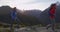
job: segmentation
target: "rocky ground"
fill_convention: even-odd
[[[51,28],[51,26],[47,31],[46,27],[34,26],[29,27],[31,26],[26,26],[28,27],[17,28],[19,29],[16,28],[15,27],[13,31],[16,32],[53,32]],[[5,29],[9,30],[11,28],[0,28],[1,31],[0,32],[5,32],[7,30]],[[58,32],[60,32],[60,29],[54,29]],[[7,32],[8,32],[9,31],[7,31]]]
[[[53,32],[51,28],[50,27],[47,31],[46,27],[34,27],[36,28],[32,27],[34,28],[26,27],[22,27],[24,28],[15,29],[14,32]],[[56,29],[55,28],[56,32],[60,32],[60,29]]]

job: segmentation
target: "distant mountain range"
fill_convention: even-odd
[[[43,12],[41,10],[36,10],[35,8],[34,10],[26,10],[23,12],[23,15],[25,15],[27,17],[24,19],[24,22],[30,23],[31,25],[39,24],[40,23],[38,19],[39,19],[40,16],[40,13]],[[27,18],[27,19],[26,19]]]
[[[17,14],[18,12],[17,16],[20,21],[26,24],[30,25],[39,23],[39,21],[35,18],[40,16],[38,15],[42,12],[39,10],[34,10],[24,11],[22,15],[22,13],[20,9],[19,11],[17,8]],[[11,23],[11,19],[10,12],[14,9],[8,6],[3,6],[1,7],[0,8],[0,22],[2,22],[10,24]],[[32,21],[32,19],[33,19],[33,20]]]
[[[24,11],[24,14],[28,16],[33,16],[37,18],[41,17],[40,16],[40,13],[43,11],[35,9],[34,10],[30,10]]]
[[[31,25],[42,24],[51,24],[51,22],[49,16],[49,11],[50,7],[48,7],[48,8],[43,11],[43,12],[40,10],[35,10],[37,9],[31,10],[27,10],[23,12],[20,11],[22,10],[17,9],[17,14],[18,12],[17,16],[20,21],[20,23],[23,23],[27,25]],[[3,6],[1,7],[0,8],[0,22],[2,22],[10,24],[11,23],[11,19],[10,12],[11,11],[14,9],[8,6]],[[56,19],[55,17],[56,23],[59,23],[60,21],[60,4],[58,7],[57,5],[56,14]]]

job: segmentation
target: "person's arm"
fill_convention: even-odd
[[[10,15],[12,18],[13,15],[13,11],[10,11]]]

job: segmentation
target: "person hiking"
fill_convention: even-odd
[[[15,21],[16,21],[17,25],[16,24],[16,28],[19,28],[19,21],[17,17],[17,11],[15,6],[11,12],[11,22],[10,29],[12,30],[14,28],[12,28]]]

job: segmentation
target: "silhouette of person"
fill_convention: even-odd
[[[56,8],[56,4],[52,4],[50,8],[49,15],[51,22],[51,24],[47,26],[47,30],[49,27],[52,27],[52,30],[55,31],[54,27],[55,29],[55,14],[56,10],[55,12]]]
[[[16,20],[17,26],[15,27],[19,28],[19,21],[17,17],[17,11],[15,6],[11,12],[11,25],[10,29],[12,30],[13,29],[12,26],[13,28],[13,24]],[[12,31],[11,30],[11,32],[12,32]]]

